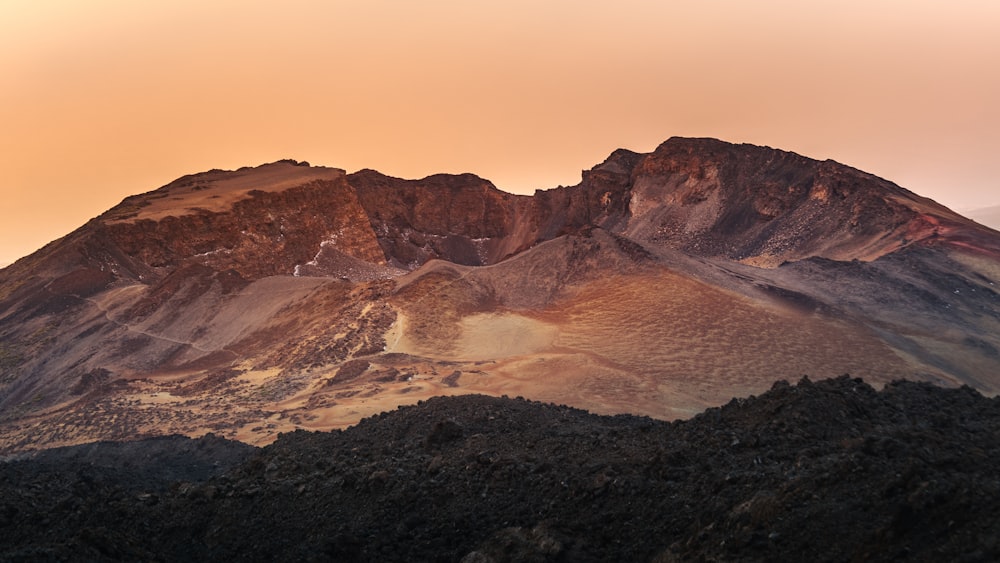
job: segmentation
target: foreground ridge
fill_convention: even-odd
[[[1000,486],[994,474],[1000,459],[1000,403],[968,388],[944,389],[922,383],[896,382],[877,392],[859,379],[844,377],[816,382],[778,383],[761,396],[735,400],[686,421],[670,423],[634,416],[598,416],[565,406],[483,396],[441,397],[369,418],[343,432],[286,434],[242,463],[218,438],[193,440],[201,454],[227,459],[215,477],[176,483],[111,479],[70,455],[0,464],[0,520],[6,540],[0,545],[0,558],[166,559],[505,561],[844,560],[989,561],[1000,558]],[[139,449],[128,457],[143,472]]]

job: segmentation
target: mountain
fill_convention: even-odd
[[[875,384],[903,378],[947,386],[968,385],[991,395],[1000,389],[1000,306],[994,284],[1000,275],[1000,234],[885,180],[843,165],[768,148],[703,139],[670,139],[647,155],[620,149],[582,175],[581,183],[524,196],[508,194],[471,173],[404,180],[365,170],[353,173],[291,161],[185,176],[157,190],[132,197],[58,241],[0,271],[0,449],[10,452],[91,441],[177,433],[196,436],[207,432],[255,444],[270,443],[282,430],[342,428],[370,415],[438,395],[481,393],[564,403],[598,413],[634,413],[661,419],[684,418],[737,396],[763,392],[778,378],[860,376]]]

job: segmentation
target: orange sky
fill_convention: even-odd
[[[0,265],[69,232],[130,194],[151,190],[185,174],[293,158],[354,171],[366,167],[406,178],[441,172],[474,172],[513,192],[578,183],[581,169],[594,166],[618,146],[646,152],[672,135],[705,136],[772,146],[819,158],[831,158],[884,177],[961,211],[1000,203],[996,169],[1000,149],[1000,1],[920,1],[662,0],[473,2],[466,0],[262,1],[0,0]]]

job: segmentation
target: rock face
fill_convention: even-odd
[[[830,161],[815,162],[795,154],[761,147],[736,146],[712,140],[664,143],[633,172],[628,235],[639,240],[669,245],[697,255],[720,256],[756,265],[775,266],[785,262],[817,257],[839,260],[871,260],[912,244],[929,244],[940,232],[942,225],[971,229],[967,221],[886,181]],[[925,217],[923,210],[935,214]]]
[[[820,162],[771,148],[675,137],[646,155],[620,149],[583,175],[580,184],[518,197],[470,173],[403,181],[369,170],[352,173],[290,161],[186,176],[154,191],[132,197],[68,235],[0,272],[0,447],[9,451],[152,434],[211,432],[256,443],[270,442],[280,429],[340,427],[390,407],[440,394],[512,392],[607,413],[630,412],[668,419],[688,416],[737,394],[761,392],[777,377],[861,375],[877,383],[906,377],[946,385],[968,384],[989,394],[1000,390],[1000,306],[994,283],[1000,275],[1000,234],[881,179],[832,161]]]
[[[30,459],[0,464],[0,559],[335,561],[821,561],[995,561],[1000,556],[997,470],[1000,454],[1000,404],[969,389],[943,389],[926,384],[896,383],[879,392],[859,380],[844,377],[820,382],[779,383],[759,397],[740,398],[688,420],[671,423],[633,416],[598,417],[570,407],[475,395],[434,399],[371,418],[347,430],[327,433],[294,432],[253,453],[215,437],[190,440],[168,439],[177,451],[165,456],[163,439],[118,446],[103,444],[58,450]],[[191,472],[215,461],[212,472]]]

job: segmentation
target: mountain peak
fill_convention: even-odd
[[[968,220],[935,203],[880,178],[833,161],[819,161],[790,152],[747,144],[736,145],[714,139],[673,137],[643,158],[633,175],[628,236],[655,244],[663,244],[690,252],[724,257],[766,267],[813,257],[871,260],[913,244],[962,244],[989,253],[997,252],[996,243]]]

